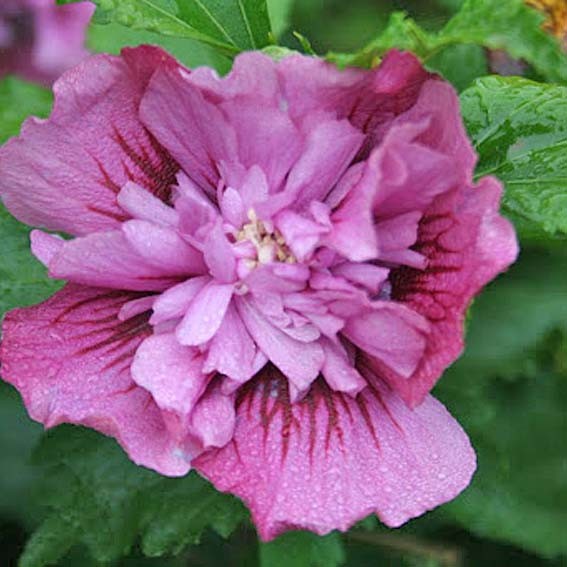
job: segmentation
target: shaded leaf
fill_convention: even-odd
[[[510,542],[545,556],[567,554],[567,542],[564,531],[567,520],[567,442],[565,436],[567,421],[564,405],[567,398],[567,374],[565,370],[565,334],[567,330],[567,258],[539,250],[524,254],[517,266],[475,302],[467,339],[468,347],[462,359],[449,370],[436,389],[436,394],[451,410],[469,434],[478,454],[478,470],[472,484],[457,500],[442,509],[445,514],[480,536]]]
[[[45,299],[59,288],[60,284],[53,280],[48,279],[45,268],[31,255],[29,240],[29,229],[15,219],[0,204],[0,240],[2,244],[2,254],[0,254],[0,318],[6,311],[15,307],[37,303]]]
[[[30,254],[29,229],[12,217],[0,203],[0,240],[2,244],[2,252],[0,256],[0,318],[9,308],[36,303],[46,298],[58,288],[58,284],[47,278],[45,268]],[[0,81],[0,142],[5,142],[9,137],[18,135],[22,121],[32,114],[41,117],[47,116],[51,109],[52,99],[51,93],[45,89],[13,78],[8,78]]]
[[[29,420],[17,394],[10,386],[0,382],[0,453],[2,457],[2,471],[0,475],[0,516],[14,518],[24,523],[28,524],[33,521],[36,509],[30,500],[30,488],[36,479],[33,468],[29,466],[29,459],[32,448],[38,441],[42,431],[42,426]]]
[[[485,49],[480,46],[472,44],[458,44],[447,48],[432,57],[428,61],[428,68],[439,73],[455,87],[459,92],[470,86],[474,80],[489,73]]]
[[[110,562],[130,553],[138,539],[145,554],[156,556],[179,553],[185,546],[198,543],[204,529],[210,526],[227,537],[245,516],[244,509],[236,499],[218,492],[195,473],[179,479],[166,478],[132,463],[114,441],[92,431],[72,426],[62,426],[45,435],[33,458],[40,470],[41,478],[36,490],[41,503],[49,508],[51,512],[29,543],[24,556],[24,567],[42,567],[48,564],[49,558],[63,556],[72,545],[84,544],[98,562]],[[56,533],[63,528],[67,536]]]
[[[344,564],[345,556],[340,536],[336,533],[321,537],[309,532],[288,532],[271,542],[260,545],[260,567],[338,567]]]

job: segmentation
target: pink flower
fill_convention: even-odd
[[[340,70],[318,59],[292,55],[278,63],[259,53],[242,54],[225,80],[204,67],[191,73],[158,48],[140,47],[117,57],[97,55],[66,74],[55,86],[56,105],[49,121],[28,120],[21,135],[0,150],[0,193],[8,209],[23,222],[75,236],[69,240],[35,230],[31,249],[55,277],[70,283],[42,305],[13,311],[5,318],[1,351],[3,378],[19,388],[31,416],[49,427],[65,422],[87,425],[116,438],[133,461],[168,475],[184,475],[192,466],[222,490],[236,494],[247,503],[263,540],[289,529],[304,528],[320,533],[346,528],[372,512],[394,527],[454,497],[469,484],[476,458],[464,431],[428,391],[462,350],[464,313],[475,292],[516,259],[517,249],[513,227],[497,213],[502,189],[493,177],[472,184],[475,156],[462,127],[455,91],[438,77],[428,74],[411,54],[391,52],[376,71]]]
[[[57,7],[55,0],[1,0],[0,11],[0,78],[8,74],[16,74],[26,79],[49,85],[62,73],[77,63],[87,55],[84,45],[86,30],[96,7],[90,2],[82,2]]]

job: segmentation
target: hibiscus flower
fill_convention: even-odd
[[[0,77],[10,74],[17,74],[26,79],[49,85],[62,73],[77,63],[87,55],[84,45],[86,30],[96,7],[90,2],[82,2],[57,7],[55,0],[1,0],[0,9]]]
[[[465,135],[454,90],[440,78],[425,71],[414,55],[392,51],[376,70],[340,70],[316,58],[294,55],[277,62],[258,52],[240,55],[226,79],[206,67],[189,72],[159,48],[126,49],[120,57],[95,55],[55,83],[55,107],[48,121],[28,120],[21,133],[0,151],[0,193],[7,208],[22,222],[74,236],[70,240],[40,231],[32,232],[32,250],[53,276],[69,283],[42,305],[10,312],[3,323],[2,376],[20,391],[31,416],[49,427],[65,422],[86,425],[116,438],[134,462],[175,477],[195,468],[221,490],[232,492],[247,502],[261,537],[267,540],[288,529],[305,528],[321,534],[348,527],[371,512],[394,527],[454,497],[470,483],[476,459],[466,434],[429,391],[462,350],[464,316],[472,295],[516,258],[517,246],[513,228],[498,212],[502,186],[492,177],[472,183],[475,155]]]

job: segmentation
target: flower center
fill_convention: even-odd
[[[253,209],[248,210],[248,218],[250,222],[242,226],[241,230],[236,234],[236,240],[240,242],[245,241],[249,242],[255,247],[257,260],[252,262],[256,264],[266,264],[274,262],[295,263],[297,260],[287,245],[283,236],[271,223],[260,220]]]

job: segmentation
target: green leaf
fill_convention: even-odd
[[[53,516],[44,522],[33,534],[26,544],[26,548],[24,553],[20,559],[19,567],[35,567],[39,565],[52,565],[56,564],[63,558],[73,545],[75,539],[77,538],[76,527],[68,522],[62,517]]]
[[[173,55],[186,66],[190,68],[201,66],[208,66],[217,70],[221,75],[229,71],[231,64],[230,60],[211,47],[190,39],[164,35],[143,30],[136,30],[119,24],[111,23],[103,25],[92,24],[89,28],[89,47],[92,51],[118,54],[124,47],[145,44],[159,45]]]
[[[270,43],[271,29],[266,0],[95,0],[99,23],[117,23],[132,28],[197,40],[215,47],[226,54],[233,55],[243,50],[262,48]]]
[[[480,46],[472,44],[457,44],[443,50],[436,55],[432,56],[428,61],[428,68],[439,73],[447,80],[452,83],[459,92],[470,86],[479,77],[486,76],[489,72],[485,50]]]
[[[393,13],[387,27],[379,36],[358,53],[348,56],[339,57],[331,55],[331,59],[338,60],[343,64],[370,66],[389,49],[398,48],[412,51],[426,61],[448,47],[463,44],[473,44],[492,49],[504,49],[513,57],[523,59],[530,63],[538,73],[550,81],[567,83],[567,56],[563,53],[559,41],[541,28],[544,16],[520,0],[465,0],[459,12],[437,33],[427,32],[404,13],[399,12]]]
[[[224,536],[228,536],[245,516],[244,508],[236,499],[218,492],[195,473],[179,479],[166,478],[132,463],[114,441],[91,431],[71,426],[63,426],[46,435],[33,458],[42,473],[37,493],[42,503],[51,510],[50,514],[30,541],[22,559],[23,567],[44,567],[52,557],[62,557],[71,546],[82,542],[98,562],[114,561],[130,552],[134,544],[140,539],[142,549],[147,555],[156,556],[179,553],[185,546],[198,543],[204,528],[210,526]],[[64,528],[69,535],[63,536],[57,532]]]
[[[488,374],[506,376],[519,371],[528,372],[530,360],[526,358],[531,349],[545,333],[562,325],[567,329],[567,255],[554,251],[538,249],[538,251],[524,250],[515,266],[486,289],[472,304],[470,323],[467,331],[465,355],[460,359],[456,368],[460,373],[470,376],[484,376]]]
[[[52,96],[50,91],[41,87],[13,78],[0,79],[0,143],[4,143],[8,138],[17,134],[24,119],[31,115],[35,115],[43,118],[49,114],[52,102]]]
[[[29,229],[17,221],[0,205],[0,240],[2,244],[2,254],[0,254],[0,318],[9,309],[19,306],[32,304],[44,299],[57,289],[57,283],[47,279],[43,266],[31,255],[29,243]],[[5,141],[18,133],[23,120],[32,114],[44,117],[49,113],[53,97],[46,89],[11,78],[0,81],[0,143]]]
[[[259,49],[269,44],[270,25],[266,0],[178,0],[179,16],[198,30],[240,49]]]
[[[503,49],[513,57],[527,61],[543,76],[552,82],[567,82],[567,58],[563,52],[559,41],[541,28],[546,16],[529,6],[522,0],[465,0],[462,8],[447,24],[440,33],[441,43],[473,43],[492,49]]]
[[[564,441],[567,424],[564,402],[567,397],[567,379],[565,350],[567,331],[567,257],[543,250],[525,252],[517,266],[475,302],[464,357],[443,377],[435,393],[447,405],[469,434],[478,454],[478,470],[471,486],[456,501],[443,508],[445,514],[480,536],[512,543],[545,556],[567,554],[565,527],[567,523],[567,448]]]
[[[294,4],[294,0],[267,0],[268,11],[270,16],[270,20],[272,23],[273,32],[276,37],[280,37],[288,28],[290,23],[292,9]]]
[[[2,244],[2,254],[0,254],[0,318],[7,310],[40,302],[56,291],[61,285],[57,282],[47,278],[45,268],[31,255],[29,240],[29,229],[17,221],[0,204],[0,240]]]
[[[499,177],[506,185],[504,200],[505,211],[514,217],[523,219],[528,228],[540,229],[552,234],[567,234],[567,88],[553,85],[541,84],[518,78],[489,77],[477,81],[474,86],[463,93],[461,98],[463,115],[469,132],[480,158],[476,172],[478,176],[493,174]]]
[[[269,543],[260,544],[260,567],[338,567],[345,564],[345,555],[340,537],[336,532],[324,537],[320,537],[308,532],[289,532]]]
[[[15,518],[27,524],[31,522],[37,510],[32,504],[29,497],[30,488],[36,478],[34,471],[29,465],[29,457],[33,446],[37,443],[43,428],[29,419],[15,390],[6,384],[0,382],[0,453],[2,457],[2,472],[0,476],[0,516]]]

